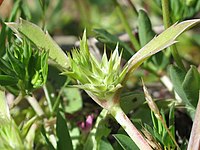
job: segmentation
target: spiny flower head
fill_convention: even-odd
[[[124,67],[123,71],[122,69],[121,71],[120,65],[122,54],[121,52],[119,55],[118,48],[118,44],[115,49],[111,55],[109,61],[107,57],[106,51],[104,51],[101,62],[97,61],[95,57],[89,52],[89,50],[86,37],[86,33],[85,31],[82,40],[80,40],[80,49],[78,50],[76,49],[72,50],[71,54],[68,54],[70,65],[70,69],[65,73],[69,76],[74,79],[78,81],[79,85],[74,86],[85,90],[90,92],[101,100],[105,100],[113,95],[116,91],[122,87],[121,83],[123,80],[126,73],[127,67]]]

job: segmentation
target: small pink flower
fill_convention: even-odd
[[[79,128],[83,131],[81,132],[88,133],[92,128],[94,118],[94,116],[92,113],[90,116],[89,114],[86,118],[86,121],[84,122],[79,122],[78,124]]]

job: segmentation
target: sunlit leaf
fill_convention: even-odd
[[[151,56],[158,52],[175,43],[176,43],[175,39],[182,33],[187,29],[191,27],[200,22],[200,19],[196,19],[192,20],[189,20],[176,24],[173,25],[167,29],[159,35],[153,39],[142,48],[134,55],[131,58],[128,62],[128,72],[130,72],[134,70],[139,66],[147,59]]]

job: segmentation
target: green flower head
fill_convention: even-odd
[[[114,95],[115,92],[122,87],[121,82],[123,81],[127,68],[126,66],[123,70],[121,70],[120,65],[122,54],[122,53],[118,54],[118,44],[115,49],[111,55],[109,61],[106,54],[106,51],[104,51],[101,62],[97,61],[95,57],[89,52],[89,50],[86,37],[86,32],[84,32],[82,40],[80,40],[80,49],[78,50],[76,49],[72,50],[71,54],[68,54],[70,65],[70,69],[65,73],[69,76],[74,79],[78,81],[79,85],[74,86],[85,90],[88,92],[90,92],[94,95],[99,99],[101,100],[105,100]]]

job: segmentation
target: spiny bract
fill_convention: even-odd
[[[107,58],[106,51],[104,51],[101,62],[98,62],[95,57],[91,54],[90,54],[87,42],[86,36],[86,32],[84,32],[82,40],[80,40],[80,50],[76,49],[72,50],[71,54],[72,55],[68,54],[70,66],[70,69],[66,72],[65,73],[72,78],[78,81],[79,85],[74,86],[83,89],[92,93],[96,96],[101,100],[105,100],[112,96],[118,89],[122,87],[121,83],[123,80],[126,73],[127,67],[124,67],[123,71],[122,69],[121,71],[120,65],[122,54],[118,54],[118,44],[116,47],[114,51],[111,55],[109,61]]]

